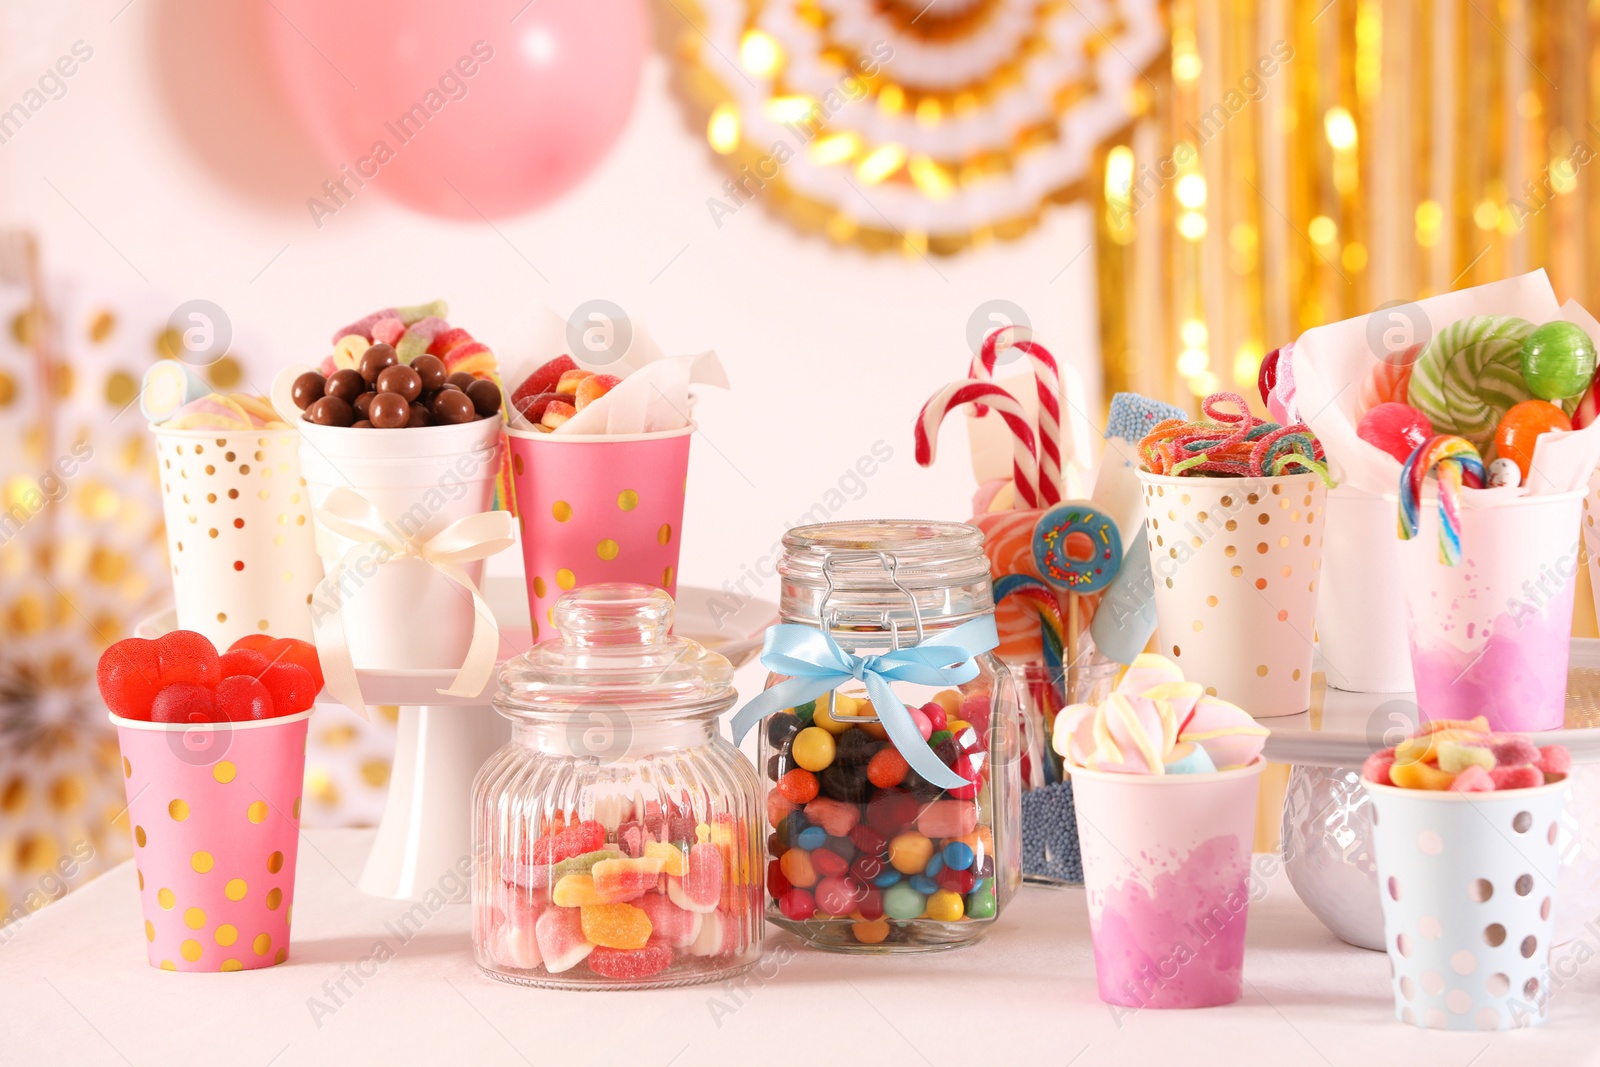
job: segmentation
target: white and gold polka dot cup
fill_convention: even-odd
[[[534,634],[550,622],[550,612],[558,596],[575,587],[604,582],[636,583],[658,587],[675,597],[690,444],[694,424],[681,429],[648,434],[601,437],[544,433],[508,428],[514,489]]]
[[[1568,784],[1564,779],[1541,787],[1472,793],[1411,790],[1363,782],[1372,803],[1373,844],[1397,1019],[1426,1029],[1503,1030],[1540,1025],[1548,1015],[1549,999],[1562,980],[1551,973],[1550,954],[1556,926],[1553,911],[1561,865],[1558,844]]]
[[[501,419],[493,418],[458,424],[383,430],[325,426],[299,421],[301,461],[315,510],[334,488],[343,487],[362,495],[382,515],[396,541],[424,542],[457,520],[494,509],[494,486],[504,458]],[[398,556],[383,563],[344,567],[341,579],[344,630],[354,665],[361,669],[457,669],[466,658],[476,620],[470,594],[420,557]],[[357,543],[326,530],[316,544],[329,568]],[[462,565],[473,583],[481,585],[483,561]],[[312,614],[331,609],[333,598],[317,593]]]
[[[1155,650],[1181,664],[1187,676],[1203,680],[1209,691],[1260,718],[1299,714],[1309,709],[1315,615],[1321,568],[1326,490],[1317,474],[1256,478],[1165,477],[1140,471],[1158,622]]]
[[[281,964],[288,956],[309,712],[254,722],[190,725],[153,723],[110,716],[118,731],[149,962],[162,970],[205,972],[248,970]]]
[[[156,429],[158,463],[178,627],[202,633],[222,650],[246,634],[262,633],[305,640],[311,639],[310,597],[323,572],[315,551],[308,490],[300,472],[297,434],[291,430],[209,431]]]

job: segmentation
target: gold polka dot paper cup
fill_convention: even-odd
[[[208,972],[260,969],[283,962],[288,955],[309,712],[254,722],[190,725],[152,723],[110,716],[118,731],[143,917],[143,933],[151,966],[166,970]]]
[[[1140,471],[1158,624],[1157,650],[1182,666],[1186,676],[1204,681],[1209,690],[1260,718],[1299,714],[1309,709],[1314,627],[1324,530],[1325,486],[1315,473],[1259,478],[1166,477]]]
[[[690,443],[694,424],[681,429],[649,434],[604,437],[552,434],[509,428],[513,480],[534,636],[548,623],[555,600],[568,589],[600,582],[627,582],[656,586],[675,596]]]
[[[222,650],[249,633],[311,640],[310,599],[323,571],[315,550],[309,494],[302,478],[295,430],[205,431],[156,429],[158,464],[178,627],[202,633]]]

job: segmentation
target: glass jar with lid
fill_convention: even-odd
[[[559,988],[646,988],[719,980],[751,968],[761,952],[760,782],[753,766],[718,731],[718,716],[736,700],[730,663],[692,640],[671,635],[674,604],[665,591],[641,585],[607,584],[583,587],[558,599],[551,614],[558,634],[504,667],[494,707],[513,722],[513,738],[484,765],[473,784],[474,944],[478,966],[489,976],[512,982]]]
[[[1005,907],[1020,882],[1019,781],[1016,697],[1005,669],[994,656],[993,597],[979,529],[959,523],[885,521],[830,523],[793,529],[783,540],[780,623],[770,634],[763,660],[772,672],[765,692],[740,713],[743,726],[755,712],[763,716],[759,763],[766,769],[767,918],[819,948],[886,953],[951,947],[977,941]]]

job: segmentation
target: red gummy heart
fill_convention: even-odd
[[[161,723],[201,723],[221,721],[216,709],[213,691],[208,687],[188,682],[177,682],[163,687],[152,703],[150,720]]]
[[[268,689],[257,677],[241,674],[224,678],[217,686],[215,692],[216,711],[219,717],[235,722],[254,721],[274,717],[274,703]]]
[[[155,643],[159,661],[160,683],[165,686],[181,682],[213,687],[221,678],[218,652],[209,640],[199,633],[185,630],[174,630],[157,639]]]
[[[272,662],[260,652],[247,648],[236,648],[224,653],[219,657],[220,671],[223,680],[236,676],[247,676],[258,679]]]
[[[291,663],[277,662],[271,664],[262,674],[260,679],[270,695],[276,715],[289,715],[308,710],[314,705],[317,688],[311,675],[303,668]]]
[[[300,667],[311,676],[316,690],[320,692],[324,685],[324,680],[315,646],[308,642],[299,639],[283,638],[274,641],[261,650],[263,655],[272,662],[288,662]]]
[[[159,659],[155,641],[131,638],[114,643],[101,656],[97,666],[97,680],[100,692],[108,709],[122,717],[145,720],[150,719],[152,702],[161,689]]]

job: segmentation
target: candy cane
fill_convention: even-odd
[[[1020,403],[1005,389],[990,382],[967,380],[947,384],[924,405],[915,428],[915,457],[918,464],[925,467],[931,465],[935,457],[938,429],[945,417],[954,409],[985,399],[1005,420],[1013,438],[1015,492],[1018,501],[1028,509],[1039,507],[1035,483],[1035,442],[1033,430]]]
[[[980,353],[974,356],[969,373],[973,380],[992,381],[1002,342],[1028,355],[1034,374],[1038,404],[1037,421],[1039,444],[1039,492],[1044,507],[1057,503],[1063,498],[1063,481],[1061,469],[1061,425],[1060,404],[1061,384],[1058,364],[1052,354],[1042,346],[1028,339],[1025,327],[1009,326],[995,329],[985,339]],[[980,416],[986,412],[981,403],[975,411]]]

